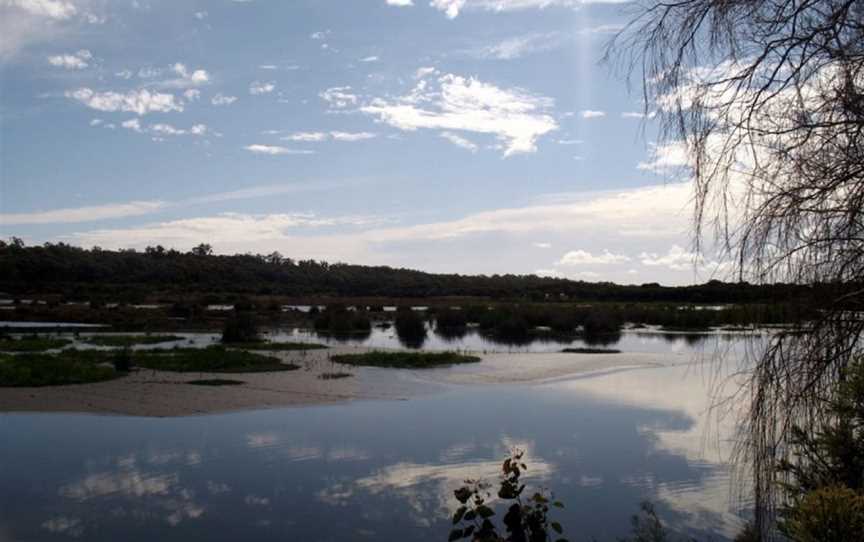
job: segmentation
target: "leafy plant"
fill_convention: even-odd
[[[502,464],[502,478],[496,496],[509,506],[502,520],[505,535],[492,520],[497,513],[489,504],[492,497],[490,484],[480,480],[466,480],[464,486],[454,491],[454,495],[460,505],[453,517],[453,527],[449,535],[449,541],[468,539],[474,542],[547,542],[557,535],[556,542],[567,542],[562,536],[563,528],[558,522],[549,520],[550,507],[564,508],[562,503],[554,500],[551,494],[543,490],[535,492],[528,497],[524,497],[526,487],[520,480],[523,471],[527,470],[527,466],[523,460],[524,452],[516,450]]]

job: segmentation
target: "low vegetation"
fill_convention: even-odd
[[[127,347],[137,345],[150,345],[183,340],[183,337],[174,335],[94,335],[83,338],[83,341],[89,344],[110,347]]]
[[[259,340],[258,331],[254,316],[251,312],[238,312],[226,320],[223,330],[221,341],[226,344],[255,342]]]
[[[332,356],[332,361],[348,365],[399,368],[428,368],[467,363],[473,363],[481,361],[479,357],[452,352],[425,352],[373,351],[359,354],[348,354]]]
[[[87,383],[109,380],[122,374],[111,365],[109,356],[94,356],[69,349],[61,354],[30,353],[15,355],[0,355],[0,387],[32,387]]]
[[[20,338],[6,337],[0,337],[0,351],[11,352],[36,352],[62,348],[72,343],[69,339],[42,337],[34,335]]]
[[[324,380],[330,380],[347,378],[355,376],[351,373],[343,372],[325,372],[318,376],[319,379]]]
[[[213,346],[204,349],[184,348],[161,351],[149,351],[145,353],[135,353],[134,362],[136,366],[157,370],[180,372],[244,373],[286,371],[300,369],[299,365],[283,363],[277,358],[240,350],[227,349],[220,346]]]
[[[334,305],[321,312],[314,320],[314,327],[316,331],[338,335],[346,335],[362,333],[367,334],[371,332],[372,325],[368,314],[362,311],[349,311],[344,306]]]

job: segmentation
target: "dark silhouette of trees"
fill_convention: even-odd
[[[745,390],[750,405],[746,436],[740,449],[742,463],[751,465],[757,529],[766,534],[773,521],[773,510],[786,498],[783,489],[789,471],[776,468],[787,461],[797,461],[793,426],[810,433],[827,423],[832,403],[853,359],[861,354],[864,316],[864,214],[864,2],[855,0],[681,0],[649,4],[611,46],[610,57],[622,58],[642,81],[647,112],[657,112],[665,139],[659,152],[678,149],[688,157],[695,187],[695,240],[698,247],[717,250],[734,264],[739,277],[756,283],[781,282],[825,285],[820,301],[820,316],[804,324],[804,332],[779,335],[753,367],[751,385]]]

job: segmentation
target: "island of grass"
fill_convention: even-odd
[[[115,370],[109,356],[98,356],[73,350],[68,350],[58,354],[36,354],[0,355],[0,387],[35,387],[98,382],[112,379],[124,374]]]
[[[136,366],[156,370],[180,372],[242,373],[288,371],[299,369],[299,365],[283,363],[277,358],[241,350],[227,349],[221,346],[212,346],[204,349],[188,348],[179,348],[168,350],[149,350],[145,352],[135,352],[133,362]]]
[[[482,358],[453,352],[410,352],[388,351],[374,351],[358,354],[352,354],[336,355],[331,358],[334,362],[350,365],[396,368],[431,368],[459,364],[480,362]]]
[[[33,336],[19,338],[7,337],[0,337],[0,351],[11,352],[36,352],[62,348],[73,342],[67,339]]]
[[[183,340],[183,337],[172,335],[93,335],[82,339],[88,344],[110,347],[127,347],[135,345],[150,345]]]
[[[563,353],[588,354],[620,354],[622,350],[614,349],[596,348],[582,347],[576,348],[566,348],[561,351]]]
[[[325,345],[316,343],[288,342],[277,342],[261,341],[258,342],[225,343],[226,347],[234,349],[247,350],[276,351],[300,351],[324,349],[329,348]]]

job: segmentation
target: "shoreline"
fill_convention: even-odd
[[[481,362],[433,369],[401,369],[346,366],[329,361],[329,355],[366,352],[373,349],[358,347],[343,347],[317,351],[308,351],[302,356],[294,352],[279,352],[278,357],[302,366],[294,371],[260,373],[182,373],[137,369],[127,376],[104,382],[45,387],[0,388],[0,413],[76,413],[155,417],[179,417],[265,409],[327,405],[369,400],[407,400],[457,386],[479,386],[509,384],[542,384],[574,378],[587,378],[624,370],[661,367],[669,364],[669,355],[630,353],[612,354],[514,353],[483,354]],[[243,386],[191,386],[188,381],[212,378],[226,378],[243,381]],[[319,375],[330,372],[348,372],[352,377],[324,380]]]

